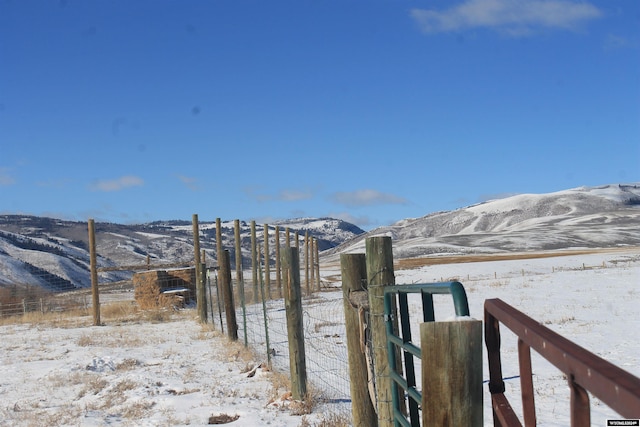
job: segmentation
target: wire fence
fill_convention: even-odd
[[[346,412],[350,410],[350,390],[344,312],[341,289],[332,287],[302,297],[305,355],[307,378],[313,398],[326,405],[330,405],[334,412]],[[269,295],[264,290],[264,284],[258,287],[261,301],[253,302],[252,293],[254,288],[251,281],[243,281],[244,286],[237,280],[233,280],[233,284],[236,301],[236,315],[238,331],[238,341],[243,343],[259,357],[264,359],[272,369],[288,377],[290,372],[289,346],[285,302],[283,298],[268,299]],[[217,286],[217,271],[210,271],[208,279],[208,293],[211,297],[209,318],[223,331],[227,331],[226,317],[223,313],[223,306]],[[242,305],[242,288],[249,302]]]

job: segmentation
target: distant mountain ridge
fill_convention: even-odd
[[[10,285],[36,285],[54,291],[63,291],[90,286],[88,231],[87,223],[24,215],[0,215],[0,287]],[[96,240],[99,267],[145,264],[148,256],[153,264],[193,261],[193,227],[190,221],[168,220],[142,224],[127,225],[110,223],[96,223]],[[272,258],[275,247],[275,225],[281,228],[280,244],[285,244],[285,229],[289,228],[292,242],[297,231],[302,240],[306,232],[317,239],[319,250],[325,250],[365,232],[355,225],[333,218],[299,218],[269,223],[269,238]],[[216,261],[216,237],[215,222],[199,222],[200,244],[210,265]],[[220,224],[223,248],[230,250],[232,263],[235,267],[234,221],[224,221]],[[246,269],[250,264],[250,223],[240,221],[243,263]],[[131,272],[110,272],[101,274],[101,281],[116,281],[130,278]],[[256,224],[256,241],[264,249],[264,224]]]
[[[546,194],[524,194],[485,202],[452,211],[433,213],[420,218],[406,219],[389,226],[377,228],[327,252],[326,256],[349,252],[364,252],[364,238],[372,236],[387,235],[392,237],[395,257],[401,258],[431,255],[481,253],[566,249],[571,248],[602,248],[626,246],[640,246],[640,183],[577,188]]]
[[[394,258],[447,255],[539,251],[579,248],[608,248],[630,246],[640,247],[640,183],[577,188],[546,194],[524,194],[485,202],[451,211],[432,213],[421,218],[405,219],[392,225],[365,232],[353,224],[330,218],[300,218],[269,223],[270,252],[275,250],[275,225],[281,228],[280,243],[285,244],[285,228],[291,229],[291,240],[297,230],[302,240],[306,231],[318,240],[322,261],[335,261],[340,253],[365,252],[365,237],[387,235],[393,238]],[[0,215],[0,287],[10,285],[35,285],[58,291],[90,286],[87,223],[20,215]],[[144,264],[149,256],[152,264],[168,262],[190,262],[193,256],[192,222],[170,220],[134,225],[96,223],[98,262],[100,267]],[[201,247],[205,250],[208,263],[215,262],[215,222],[200,222]],[[233,221],[223,221],[221,227],[223,248],[231,250],[231,264],[235,264]],[[245,269],[250,266],[250,224],[241,220],[242,257]],[[101,274],[101,281],[128,280],[130,272],[110,272]],[[264,249],[263,224],[256,224],[256,235],[260,248]]]

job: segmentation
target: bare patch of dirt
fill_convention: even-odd
[[[209,417],[209,421],[208,424],[211,425],[227,424],[236,421],[239,417],[239,415],[233,415],[233,416],[225,414],[220,414],[218,415],[213,415]]]

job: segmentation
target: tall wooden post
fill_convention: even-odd
[[[316,267],[316,276],[315,274],[317,286],[316,287],[317,291],[320,291],[321,289],[320,271],[319,252],[318,240],[316,238],[315,240],[314,247],[315,251]]]
[[[370,396],[369,385],[368,363],[362,343],[360,334],[364,325],[360,323],[365,320],[365,313],[369,310],[357,302],[356,295],[363,297],[360,301],[366,301],[368,307],[364,285],[366,285],[366,262],[364,254],[343,254],[340,256],[341,266],[342,284],[349,366],[350,388],[352,407],[353,425],[357,427],[374,427],[378,425],[376,412]]]
[[[311,236],[309,240],[309,248],[308,246],[309,254],[309,259],[310,279],[310,288],[315,282],[315,253],[313,249],[314,242],[315,238]]]
[[[265,275],[265,283],[267,298],[269,301],[271,298],[271,289],[270,270],[269,247],[269,226],[265,222],[264,227],[264,253]]]
[[[88,224],[89,243],[90,251],[91,286],[92,290],[92,300],[93,322],[94,326],[98,326],[101,325],[100,313],[99,290],[98,285],[97,262],[95,230],[95,224],[93,219],[89,219]]]
[[[468,321],[436,322],[427,322],[420,325],[422,361],[422,407],[423,427],[453,427],[458,426],[481,427],[483,423],[482,358],[482,320],[470,320]]]
[[[378,420],[381,427],[390,427],[394,425],[393,414],[392,390],[393,382],[390,375],[384,318],[384,287],[394,285],[395,281],[391,238],[387,236],[369,237],[365,240],[366,252],[366,264],[370,311],[370,321],[371,325],[374,368]]]
[[[306,379],[307,381],[304,337],[302,303],[301,293],[299,255],[295,248],[287,248],[283,253],[282,263],[287,272],[287,279],[285,282],[285,307],[287,322],[287,327],[289,348],[290,370],[292,390],[292,397],[297,400],[301,400],[306,399],[307,389]]]
[[[244,343],[246,348],[248,345],[246,312],[246,304],[244,290],[242,252],[240,226],[240,222],[237,218],[234,222],[235,254],[236,280],[236,284],[238,291],[238,296],[239,296],[242,309],[242,315]]]
[[[224,250],[219,261],[221,285],[224,302],[227,327],[227,335],[230,340],[235,341],[238,339],[237,331],[238,329],[237,325],[234,300],[233,295],[233,290],[231,284],[231,268],[229,250]]]
[[[283,249],[286,250],[291,247],[290,229],[287,226],[285,229],[285,245]],[[283,265],[282,267],[283,279],[283,283],[284,283],[283,287],[286,287],[286,284],[289,279],[288,278],[288,271]],[[284,254],[281,250],[281,261],[284,257]],[[286,292],[286,289],[282,291]]]
[[[238,292],[242,299],[244,297],[243,274],[242,248],[241,243],[240,223],[237,218],[234,222],[235,253],[235,257],[236,279],[239,292]]]
[[[210,293],[208,296],[207,287],[207,277],[206,256],[206,252],[203,248],[201,251],[201,259],[200,270],[201,274],[200,277],[202,284],[204,299],[204,311],[205,323],[208,323],[208,319],[209,307],[213,302],[211,298]],[[213,310],[211,307],[212,313],[213,315]]]
[[[256,223],[253,219],[251,222],[251,245],[252,267],[252,276],[253,302],[255,303],[259,302],[258,285],[258,263],[257,250],[256,227]]]
[[[222,255],[223,249],[222,235],[221,226],[221,220],[220,218],[216,218],[216,256],[218,262],[218,266],[220,263],[220,259]]]
[[[194,258],[196,278],[196,307],[200,322],[207,323],[206,296],[204,284],[202,277],[200,253],[199,226],[198,215],[193,213],[192,220],[192,227],[194,243]]]
[[[310,270],[310,245],[309,232],[305,231],[304,243],[305,253],[304,251],[305,257],[305,283],[307,295],[311,294]]]
[[[276,225],[275,230],[275,258],[276,278],[277,298],[282,298],[282,274],[281,270],[280,249],[280,227]]]

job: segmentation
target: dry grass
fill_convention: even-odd
[[[100,308],[100,313],[101,319],[120,320],[126,319],[132,317],[136,317],[139,315],[140,311],[139,307],[132,301],[122,301],[101,305]]]
[[[86,395],[97,395],[108,386],[108,382],[104,379],[100,377],[94,376],[92,374],[91,378],[84,382],[84,386],[77,397],[80,398]]]
[[[314,390],[309,390],[304,397],[303,400],[292,400],[289,405],[289,411],[291,415],[299,416],[304,415],[311,414],[319,402],[319,396]]]
[[[613,248],[605,249],[567,250],[552,252],[525,252],[497,254],[485,254],[469,255],[447,256],[423,257],[400,259],[395,262],[395,269],[407,269],[418,268],[423,266],[434,265],[479,262],[532,259],[591,254],[618,251],[624,252],[630,250],[628,248],[617,249]]]
[[[78,340],[77,345],[83,347],[134,348],[144,345],[145,343],[144,337],[140,337],[136,335],[126,334],[116,334],[102,331],[98,329],[82,335]]]
[[[0,317],[0,326],[15,324],[45,324],[49,326],[64,328],[71,328],[89,326],[93,324],[93,313],[91,308],[87,308],[75,306],[74,308],[69,308],[62,311],[48,311],[50,312],[32,311],[14,316],[4,317]],[[131,301],[119,301],[100,305],[100,319],[102,323],[116,323],[139,322],[143,321],[154,323],[161,323],[170,321],[177,312],[173,310],[160,308],[148,310],[141,310],[135,302]],[[60,305],[65,305],[64,300]],[[69,297],[71,301],[74,297]]]

